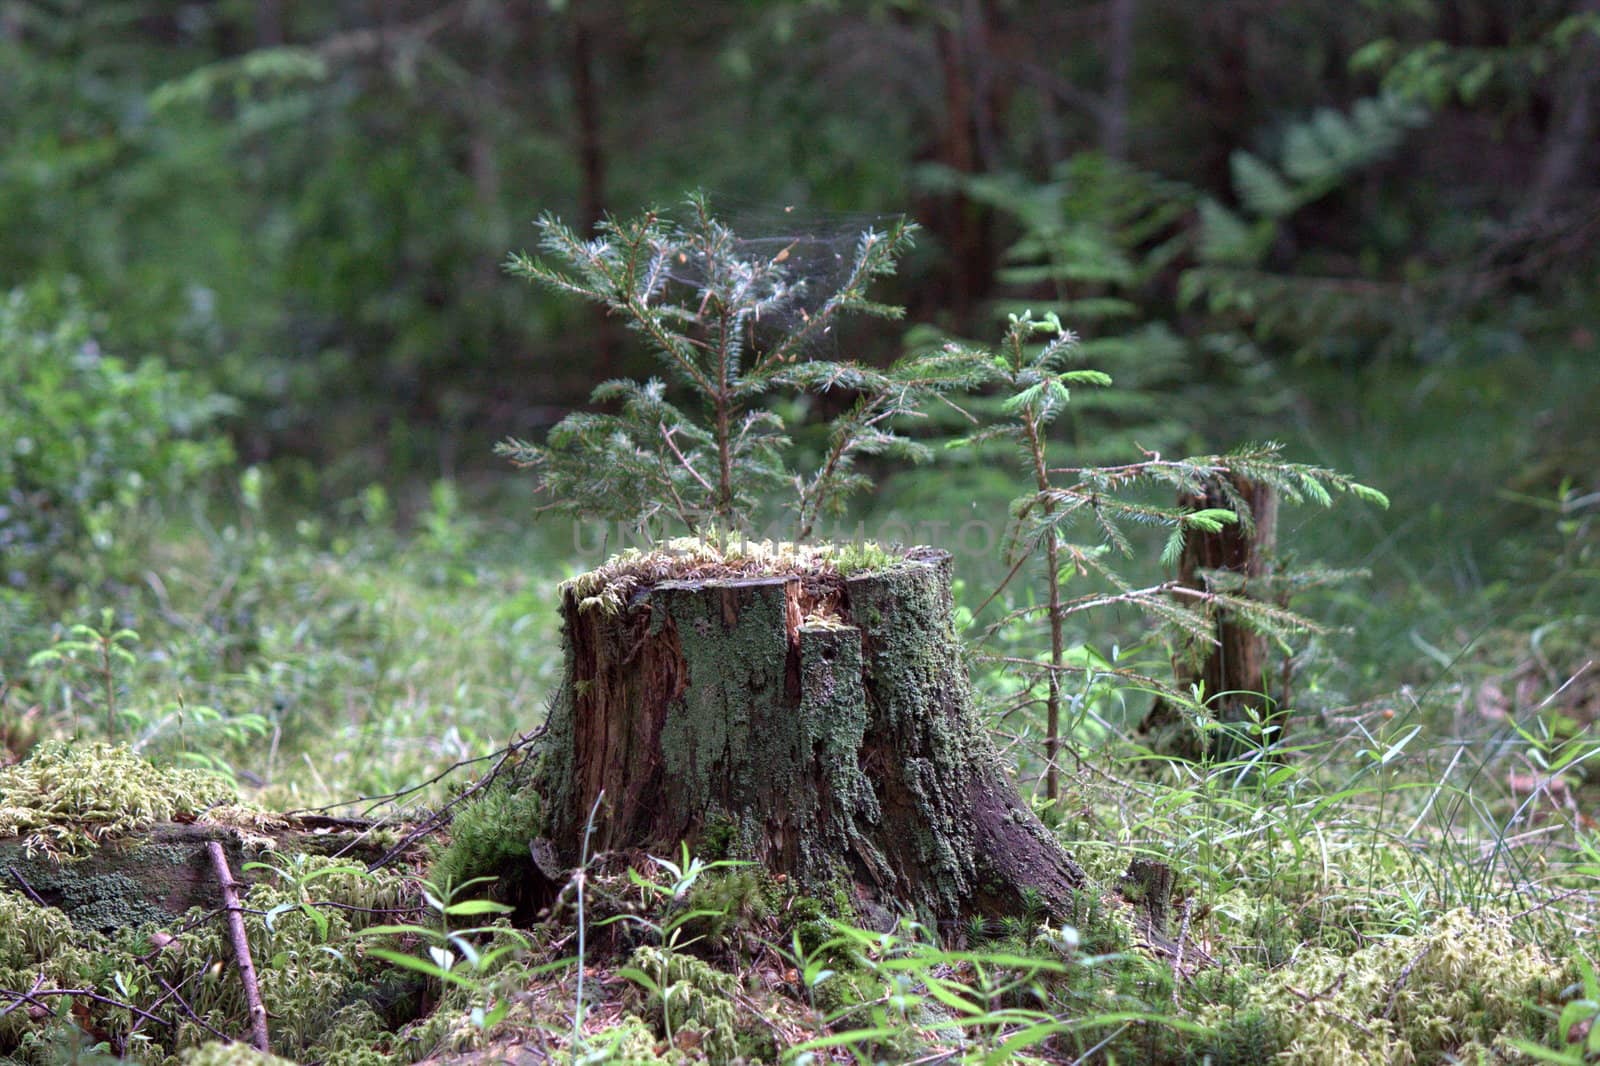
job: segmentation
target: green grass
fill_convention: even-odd
[[[1188,953],[1181,967],[1139,949],[1125,914],[1091,899],[1066,927],[1031,915],[937,939],[911,925],[886,934],[850,926],[848,908],[796,899],[761,875],[712,871],[689,898],[717,916],[686,921],[666,866],[635,859],[635,874],[661,887],[644,893],[621,866],[596,870],[582,899],[589,932],[584,1010],[578,1018],[571,893],[505,957],[421,994],[351,940],[279,941],[287,952],[332,950],[347,962],[309,963],[271,1007],[307,1062],[389,1062],[445,1048],[515,1040],[567,1061],[574,1029],[589,1061],[731,1061],[731,1052],[787,1061],[1003,1062],[1025,1054],[1064,1063],[1086,1055],[1144,1062],[1530,1061],[1516,1039],[1558,1054],[1583,1009],[1581,978],[1600,917],[1600,761],[1596,594],[1600,506],[1561,504],[1550,487],[1571,441],[1511,447],[1565,377],[1561,364],[1525,396],[1495,373],[1382,381],[1388,402],[1334,436],[1328,410],[1307,439],[1362,442],[1310,456],[1387,490],[1395,511],[1285,526],[1288,545],[1302,557],[1370,568],[1372,576],[1305,605],[1344,627],[1297,650],[1296,717],[1282,747],[1207,766],[1161,759],[1132,732],[1150,697],[1112,671],[1162,672],[1167,652],[1136,617],[1107,617],[1076,633],[1073,660],[1088,670],[1066,687],[1069,749],[1061,803],[1040,811],[1098,882],[1110,887],[1135,856],[1167,862],[1176,874],[1175,921]],[[479,775],[484,758],[539,723],[560,671],[556,585],[599,560],[579,557],[566,530],[526,530],[516,502],[463,504],[453,488],[435,488],[404,531],[370,498],[330,514],[273,507],[270,487],[198,513],[174,508],[145,532],[140,566],[94,588],[0,600],[0,737],[14,758],[48,738],[117,739],[157,762],[221,770],[248,800],[270,809],[330,806],[399,817],[435,806]],[[1039,772],[1040,707],[1006,667],[976,655],[973,672],[1027,791]],[[359,1011],[307,1028],[288,1018],[326,997],[394,978],[413,1000],[381,1017]],[[74,947],[106,998],[148,1002],[155,990],[124,991],[147,944]],[[474,849],[493,851],[494,826],[538,818],[497,794],[466,817]],[[263,891],[261,909],[366,899],[377,890],[352,874],[337,892]],[[442,941],[424,928],[393,933],[384,950],[422,958]],[[61,932],[8,887],[0,897],[23,927]],[[997,573],[974,562],[957,607],[982,603]],[[1012,630],[982,651],[1036,658],[1037,637]],[[68,1032],[52,1021],[27,1053],[44,1062]],[[661,944],[661,929],[715,929],[704,942]],[[213,990],[217,1023],[243,1033],[222,990]],[[124,1034],[132,1020],[106,1007],[97,1020]],[[1030,591],[1019,582],[999,610],[1025,606]],[[158,1042],[138,1052],[158,1062],[173,1048]],[[118,628],[126,655],[100,654]]]

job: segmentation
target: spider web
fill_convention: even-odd
[[[771,298],[751,327],[756,348],[763,348],[802,326],[847,283],[862,236],[870,231],[884,232],[901,217],[890,214],[828,212],[796,204],[774,204],[714,194],[708,196],[709,213],[735,235],[734,250],[739,259],[762,269],[762,282]],[[679,254],[667,269],[672,281],[697,288],[704,281],[704,266],[693,253]],[[838,342],[832,327],[809,338],[807,349],[833,349]]]

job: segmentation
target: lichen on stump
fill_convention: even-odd
[[[575,861],[597,798],[590,850],[637,849],[663,855],[717,841],[736,857],[755,860],[812,890],[850,883],[864,911],[881,916],[903,910],[942,924],[973,915],[1009,915],[1023,910],[1025,893],[1057,915],[1071,914],[1073,891],[1086,885],[1083,873],[1017,795],[975,711],[961,648],[953,629],[948,554],[914,549],[865,572],[843,573],[824,564],[772,572],[636,582],[604,603],[569,583],[562,596],[566,674],[549,719],[538,783],[549,799],[550,838],[563,860]]]

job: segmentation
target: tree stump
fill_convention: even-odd
[[[576,862],[597,799],[589,851],[636,849],[659,855],[675,854],[680,845],[762,863],[807,892],[846,887],[869,916],[909,910],[922,920],[945,924],[971,916],[1016,914],[1031,900],[1059,917],[1072,914],[1072,892],[1086,885],[1086,876],[1017,794],[975,711],[961,647],[953,629],[949,554],[919,549],[879,570],[847,576],[817,571],[695,580],[662,580],[637,590],[614,612],[588,606],[568,587],[562,598],[566,676],[551,710],[537,781],[548,801],[551,844],[564,862]]]
[[[1281,711],[1288,692],[1269,693],[1267,680],[1272,648],[1267,636],[1237,619],[1228,609],[1215,611],[1215,645],[1181,658],[1175,664],[1176,683],[1181,690],[1199,683],[1217,720],[1231,729],[1210,738],[1197,735],[1169,702],[1159,699],[1141,726],[1141,732],[1155,738],[1156,750],[1192,760],[1204,757],[1231,757],[1250,744],[1272,739],[1285,725]],[[1197,496],[1181,495],[1178,504],[1188,510],[1218,508],[1242,511],[1239,522],[1225,525],[1219,531],[1193,535],[1187,540],[1178,566],[1177,581],[1186,588],[1205,591],[1212,587],[1207,571],[1237,574],[1242,582],[1234,594],[1261,597],[1262,586],[1272,574],[1271,561],[1276,542],[1278,500],[1272,487],[1237,476],[1231,480],[1232,494],[1216,483]],[[1262,722],[1260,735],[1244,736],[1244,723]],[[1241,499],[1249,510],[1237,507]]]

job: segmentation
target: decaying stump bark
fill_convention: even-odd
[[[1283,723],[1280,710],[1288,693],[1278,692],[1270,699],[1266,681],[1272,660],[1268,637],[1237,620],[1228,610],[1218,610],[1215,619],[1216,646],[1199,650],[1199,664],[1182,656],[1175,664],[1176,684],[1181,691],[1199,683],[1217,720],[1232,727],[1258,719],[1265,730],[1281,731]],[[1252,520],[1224,525],[1218,532],[1190,535],[1178,566],[1177,581],[1186,588],[1205,591],[1210,587],[1205,571],[1226,571],[1244,579],[1235,595],[1260,597],[1261,587],[1271,575],[1271,561],[1276,544],[1278,502],[1275,491],[1267,485],[1234,477],[1231,487],[1247,503]],[[1157,740],[1157,750],[1189,759],[1234,755],[1244,744],[1224,732],[1205,739],[1189,728],[1172,704],[1158,700],[1140,729]],[[1179,504],[1190,511],[1213,508],[1236,509],[1236,502],[1217,484],[1198,496],[1180,495]]]
[[[794,575],[689,582],[666,581],[639,590],[615,613],[582,606],[570,589],[562,601],[567,676],[551,712],[538,782],[548,801],[551,843],[564,862],[575,862],[597,798],[590,850],[637,849],[660,855],[676,854],[680,843],[762,863],[804,889],[850,888],[868,915],[910,910],[927,922],[1019,912],[1028,889],[1056,915],[1070,915],[1073,891],[1085,885],[1085,875],[1033,814],[1007,778],[974,710],[966,669],[951,620],[950,558],[926,551],[877,571],[850,577]]]

